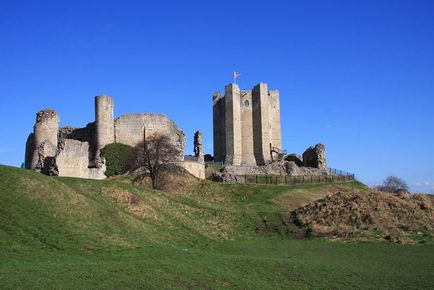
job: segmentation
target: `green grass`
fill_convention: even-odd
[[[375,242],[333,242],[321,239],[298,239],[257,231],[266,222],[274,222],[280,214],[309,201],[338,190],[363,190],[365,186],[356,182],[328,184],[308,184],[292,186],[275,185],[233,185],[204,182],[182,193],[168,193],[150,190],[130,184],[125,177],[101,181],[43,176],[30,171],[0,166],[0,288],[7,289],[99,288],[104,289],[148,288],[275,289],[385,288],[392,289],[434,289],[434,245],[403,245]]]

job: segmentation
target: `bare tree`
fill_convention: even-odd
[[[178,160],[181,153],[181,150],[171,141],[169,136],[165,135],[157,135],[146,138],[144,142],[140,144],[138,148],[136,148],[139,152],[139,158],[137,158],[137,165],[142,166],[148,170],[151,179],[152,189],[160,189],[163,184],[162,180],[161,169],[165,166],[174,161]]]
[[[409,191],[409,188],[405,181],[400,178],[396,176],[389,176],[383,181],[382,185],[377,186],[376,189],[382,191],[390,192],[395,193],[402,191]]]

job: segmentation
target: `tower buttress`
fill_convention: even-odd
[[[253,112],[253,119],[254,141],[254,154],[258,165],[264,165],[267,161],[271,160],[270,144],[272,143],[271,136],[271,125],[269,111],[269,104],[268,85],[265,83],[260,83],[254,87],[252,92]]]
[[[225,87],[225,112],[226,142],[226,156],[225,163],[229,165],[240,165],[242,160],[242,154],[241,131],[241,121],[240,98],[240,90],[237,84],[230,84]]]

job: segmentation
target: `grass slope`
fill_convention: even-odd
[[[0,166],[0,287],[12,289],[87,288],[206,288],[218,289],[229,288],[279,289],[340,288],[402,288],[409,289],[434,288],[434,247],[365,242],[361,243],[332,242],[320,239],[297,239],[274,234],[265,234],[260,230],[267,224],[273,224],[280,214],[332,192],[350,190],[363,190],[363,185],[355,183],[285,186],[261,185],[232,185],[203,182],[181,193],[169,193],[153,191],[131,184],[127,177],[100,181],[69,178],[49,177],[25,170]]]

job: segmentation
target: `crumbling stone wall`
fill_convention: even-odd
[[[98,170],[94,170],[94,168],[89,168],[89,146],[88,142],[82,142],[78,140],[68,139],[63,139],[63,147],[56,156],[54,161],[58,172],[57,176],[65,176],[85,178],[101,179],[105,178],[104,171],[103,167]]]
[[[59,134],[59,142],[58,146],[61,151],[64,147],[63,145],[65,140],[68,139],[77,140],[82,142],[86,142],[89,144],[88,151],[89,167],[96,167],[96,163],[95,159],[97,148],[96,141],[96,137],[95,139],[96,133],[95,122],[87,124],[85,128],[75,128],[68,126],[61,128]]]
[[[123,115],[116,119],[115,120],[115,142],[125,144],[134,147],[143,142],[144,138],[150,137],[156,134],[161,134],[168,135],[171,139],[174,145],[180,148],[181,154],[177,159],[179,161],[183,160],[183,155],[185,144],[185,136],[184,132],[180,130],[176,124],[164,115],[160,114],[153,114],[148,113],[144,114],[129,114]]]
[[[325,147],[323,144],[319,143],[312,147],[312,146],[307,149],[306,150],[303,154],[303,166],[308,167],[323,169],[327,169],[326,159],[325,154]]]
[[[88,177],[88,170],[89,160],[88,156],[89,144],[86,142],[82,142],[77,140],[69,139],[65,139],[63,142],[63,148],[56,157],[56,163],[58,170],[58,176],[66,176],[86,178]]]
[[[51,109],[45,109],[40,111],[36,115],[36,120],[33,133],[29,137],[26,143],[26,168],[38,171],[42,170],[44,166],[44,157],[51,157],[55,156],[57,149],[59,125],[59,117],[55,111]]]
[[[200,161],[204,161],[203,141],[202,133],[200,131],[196,131],[194,135],[194,151],[195,157],[198,157]]]
[[[33,133],[29,135],[26,144],[25,167],[29,169],[39,171],[47,175],[64,176],[98,179],[105,178],[104,172],[105,168],[104,160],[99,153],[104,146],[113,143],[123,143],[134,147],[144,141],[144,136],[148,137],[157,134],[165,134],[169,136],[174,144],[179,148],[181,153],[177,156],[176,161],[183,161],[183,155],[185,144],[185,134],[166,116],[158,114],[132,114],[124,115],[114,120],[113,115],[113,99],[107,96],[96,96],[95,101],[95,122],[89,123],[85,128],[74,128],[70,126],[59,128],[59,118],[56,112],[50,109],[43,110],[37,113],[36,120]]]

